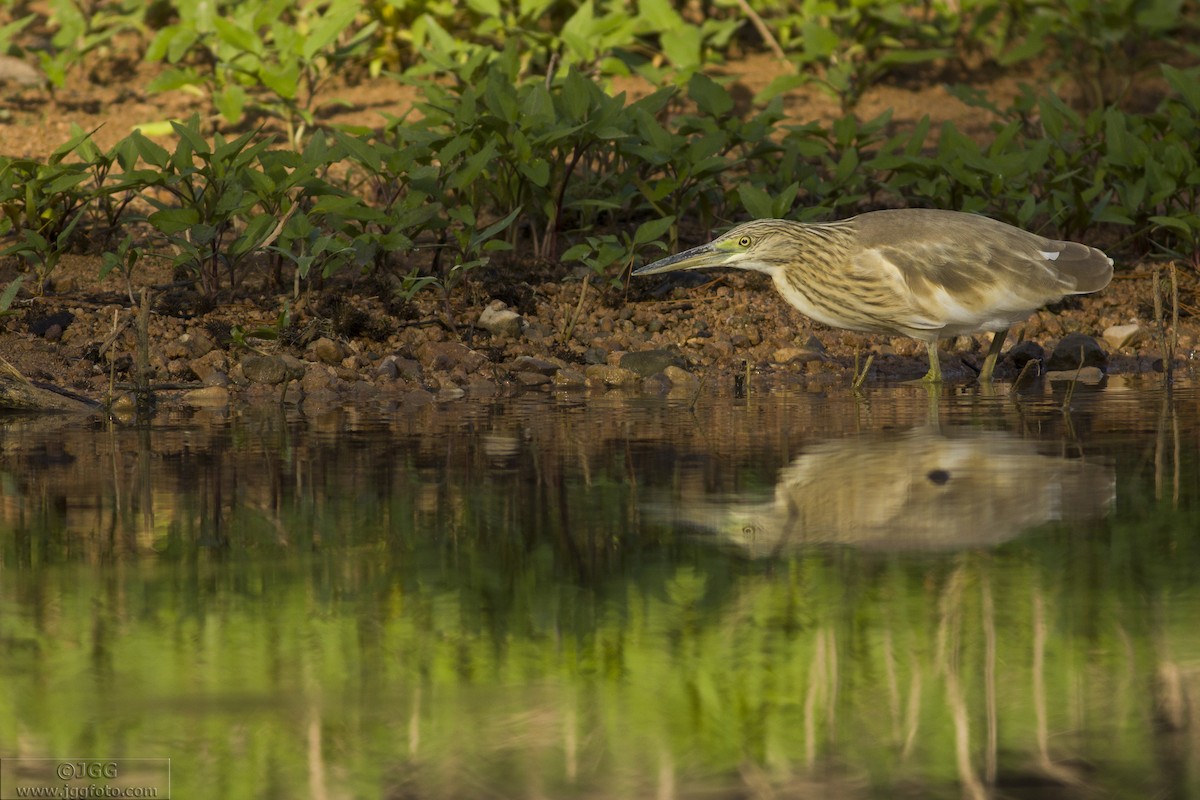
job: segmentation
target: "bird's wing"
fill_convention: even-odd
[[[893,296],[890,317],[895,323],[915,331],[945,330],[950,333],[984,329],[1001,330],[1043,306],[1077,290],[1077,278],[1060,268],[1072,262],[1091,263],[1088,259],[1059,262],[1063,257],[1076,255],[1069,246],[1061,250],[1050,249],[1052,245],[1073,245],[1045,240],[1045,251],[1026,240],[968,239],[953,237],[911,238],[905,241],[864,247],[850,259],[850,269],[864,277],[871,275]]]

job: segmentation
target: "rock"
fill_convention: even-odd
[[[323,365],[315,364],[305,372],[305,374],[300,380],[301,387],[306,393],[317,394],[327,391],[332,391],[337,387],[338,382],[330,367]]]
[[[796,361],[803,362],[824,359],[827,351],[822,342],[811,334],[802,346],[786,346],[776,349],[771,357],[775,364],[786,364]]]
[[[397,378],[410,382],[420,383],[423,377],[421,365],[418,361],[400,356],[392,355],[384,358],[377,369],[377,374],[391,373],[394,369]]]
[[[514,360],[512,368],[515,372],[532,372],[547,376],[552,376],[560,369],[560,365],[543,359],[530,356],[521,356]]]
[[[514,373],[514,378],[518,384],[524,387],[535,387],[550,384],[552,380],[551,376],[540,372],[524,371]]]
[[[42,72],[18,58],[7,55],[0,55],[0,83],[10,83],[25,87],[44,86],[47,81]]]
[[[399,376],[399,370],[397,369],[394,357],[389,357],[381,360],[377,366],[375,372],[375,377],[394,382]]]
[[[164,346],[164,350],[167,356],[173,358],[179,358],[195,360],[204,356],[216,349],[216,343],[204,330],[189,330]]]
[[[1103,370],[1107,365],[1107,355],[1094,338],[1083,334],[1073,333],[1064,337],[1054,349],[1046,362],[1046,372],[1074,370],[1081,366],[1086,367],[1093,366]]]
[[[1110,326],[1103,333],[1103,338],[1110,347],[1115,350],[1133,346],[1146,338],[1146,331],[1136,324]]]
[[[1026,364],[1031,361],[1045,362],[1045,352],[1043,348],[1035,342],[1028,340],[1024,340],[1015,345],[1008,351],[1007,356],[1018,370],[1023,369]]]
[[[192,359],[189,363],[189,368],[199,379],[203,383],[210,385],[224,385],[229,381],[227,372],[229,368],[227,355],[222,351],[213,349],[201,357]]]
[[[598,346],[591,346],[583,353],[583,359],[586,364],[602,364],[606,363],[609,351],[602,347]]]
[[[699,379],[691,373],[677,366],[671,365],[664,369],[664,375],[670,382],[672,387],[692,391],[699,387]]]
[[[288,380],[302,378],[306,372],[304,364],[294,357],[285,355],[263,355],[252,353],[243,357],[240,363],[242,373],[248,382],[271,385],[276,385]]]
[[[507,336],[514,339],[520,335],[524,327],[524,320],[520,315],[508,308],[502,301],[494,300],[481,312],[478,322],[479,327],[486,329],[494,336]]]
[[[1087,384],[1098,384],[1104,379],[1104,372],[1097,366],[1089,366],[1076,369],[1046,371],[1045,377],[1048,382],[1076,381]]]
[[[787,364],[793,362],[805,362],[813,360],[817,357],[810,351],[805,348],[791,346],[779,348],[772,353],[772,361],[777,364]]]
[[[331,365],[339,365],[349,354],[348,348],[342,343],[326,337],[320,337],[311,343],[306,354],[312,356],[311,360]]]
[[[228,406],[230,397],[229,390],[222,386],[213,385],[185,392],[181,398],[183,402],[191,406],[212,408]]]
[[[55,339],[61,338],[63,332],[75,319],[75,315],[68,311],[61,311],[33,319],[27,323],[29,331],[36,336],[50,339],[52,331],[57,328]]]
[[[662,372],[668,367],[673,366],[681,368],[685,366],[686,362],[677,352],[666,349],[625,352],[619,359],[618,364],[620,368],[634,372],[643,377],[648,377]]]
[[[585,386],[587,379],[585,374],[572,368],[565,367],[557,370],[553,377],[553,385],[558,388],[573,388]]]
[[[427,342],[419,348],[418,356],[423,363],[428,364],[435,370],[448,371],[460,365],[470,372],[477,370],[489,362],[486,356],[475,351],[458,342]]]
[[[622,387],[637,386],[641,380],[641,376],[631,370],[618,366],[603,364],[590,365],[585,371],[586,381],[587,386]]]

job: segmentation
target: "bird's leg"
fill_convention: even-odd
[[[990,383],[994,372],[995,366],[1008,333],[1008,327],[1002,330],[994,333],[992,342],[989,349],[978,377],[979,383]]]
[[[937,349],[938,341],[935,339],[927,342],[927,348],[930,364],[929,370],[921,380],[927,383],[942,383],[942,376]]]
[[[861,372],[859,369],[859,351],[856,349],[855,362],[855,375],[852,382],[852,389],[856,392],[860,390],[867,377],[869,370],[872,366],[874,354],[868,354],[865,364],[862,365]]]

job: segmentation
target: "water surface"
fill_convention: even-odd
[[[1016,399],[951,389],[932,406],[920,389],[815,394],[781,388],[744,397],[568,396],[305,416],[294,408],[162,417],[143,427],[50,418],[0,420],[0,757],[171,757],[175,797],[789,797],[1186,796],[1200,789],[1196,709],[1200,703],[1200,497],[1200,392],[1114,383],[1070,396],[1050,387]]]

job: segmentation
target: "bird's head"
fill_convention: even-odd
[[[648,275],[673,271],[721,267],[728,267],[770,272],[778,265],[795,259],[796,233],[805,226],[785,220],[764,219],[752,221],[736,227],[708,243],[659,260],[635,270],[632,275]]]

